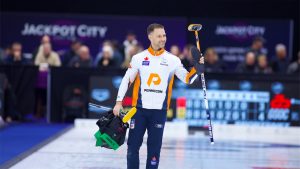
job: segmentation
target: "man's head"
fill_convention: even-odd
[[[262,49],[265,42],[265,39],[263,37],[259,36],[258,36],[254,38],[252,44],[252,48],[256,50],[258,50]]]
[[[275,48],[277,58],[282,59],[286,58],[286,48],[284,44],[277,44]]]
[[[90,55],[89,48],[87,46],[83,45],[79,48],[78,53],[78,54],[81,60],[86,60],[90,59]]]
[[[172,45],[170,49],[170,52],[174,55],[179,57],[180,53],[180,50],[178,46],[176,45]]]
[[[13,55],[15,59],[20,59],[21,57],[22,50],[22,46],[21,43],[17,42],[15,42],[11,45],[11,49],[12,55]]]
[[[11,50],[13,53],[18,51],[19,52],[23,51],[22,50],[22,46],[21,43],[17,42],[14,42],[11,46]]]
[[[205,53],[205,58],[206,62],[210,63],[211,64],[215,64],[218,60],[218,56],[214,49],[212,48],[208,48]]]
[[[47,35],[43,35],[41,39],[41,44],[51,43],[50,37]]]
[[[140,48],[138,45],[137,45],[133,45],[129,47],[129,54],[130,58],[133,58],[131,57],[135,55],[139,52]]]
[[[259,67],[264,68],[266,68],[268,65],[268,61],[266,55],[262,54],[258,56],[258,63]]]
[[[112,41],[110,40],[105,40],[104,42],[103,40],[102,47],[106,45],[112,46]]]
[[[111,59],[113,56],[113,50],[112,46],[108,45],[104,45],[102,49],[103,59]]]
[[[82,43],[82,42],[78,40],[75,40],[71,42],[71,49],[75,52],[76,51],[81,47]]]
[[[166,34],[164,28],[164,26],[160,24],[154,23],[152,24],[150,24],[147,29],[148,39],[150,40],[152,48],[155,50],[158,50],[165,47],[166,39],[167,41]]]
[[[126,40],[128,40],[130,42],[134,41],[135,39],[136,41],[136,35],[133,33],[135,32],[129,31],[126,36]]]
[[[47,43],[43,44],[43,52],[45,56],[51,55],[50,54],[52,50],[51,44],[50,43]]]
[[[186,58],[188,60],[192,60],[193,58],[191,54],[191,49],[193,45],[192,44],[188,44],[184,46],[182,54],[183,54],[184,58]]]
[[[246,55],[245,61],[246,65],[251,66],[253,66],[255,63],[255,54],[252,52],[247,52]]]

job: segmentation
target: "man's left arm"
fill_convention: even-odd
[[[202,66],[204,67],[204,62],[204,58],[202,57],[197,64],[200,64],[198,65],[194,65],[190,71],[189,73],[183,66],[180,60],[178,58],[178,62],[177,65],[175,69],[175,75],[183,82],[187,84],[192,84],[198,76],[198,74],[204,73],[204,69],[205,68],[201,69],[197,69],[197,70],[202,72],[197,72],[195,66]]]

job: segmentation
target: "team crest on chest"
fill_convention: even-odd
[[[167,59],[163,58],[162,58],[160,62],[160,65],[167,66],[168,66]]]
[[[142,65],[145,66],[149,66],[150,62],[148,57],[145,57],[143,61],[142,60]]]

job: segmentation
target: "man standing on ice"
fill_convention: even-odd
[[[190,85],[197,78],[196,69],[192,68],[190,72],[185,69],[181,63],[180,59],[165,50],[166,36],[164,26],[159,24],[153,23],[148,26],[147,31],[148,37],[151,43],[149,48],[133,56],[129,67],[121,82],[113,112],[117,117],[122,107],[122,101],[129,86],[134,82],[132,98],[132,106],[137,108],[137,112],[131,119],[128,142],[127,159],[127,169],[139,169],[139,150],[142,144],[144,134],[147,128],[148,135],[147,144],[147,156],[146,169],[157,169],[159,164],[161,146],[165,122],[166,122],[166,115],[170,104],[174,74],[182,81]],[[202,56],[196,64],[200,64],[204,67],[204,60]]]

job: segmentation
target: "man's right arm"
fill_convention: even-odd
[[[127,70],[123,78],[119,88],[117,97],[116,102],[116,104],[113,110],[113,112],[115,115],[119,115],[120,109],[122,109],[122,101],[126,94],[128,89],[135,79],[136,76],[138,72],[138,65],[134,56],[131,61],[130,66]]]

